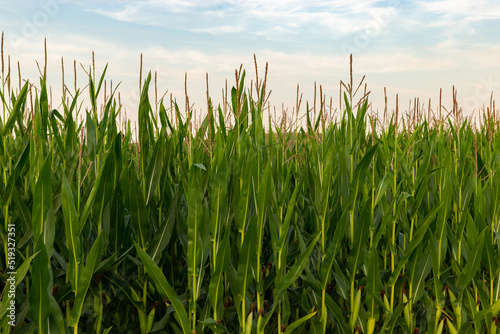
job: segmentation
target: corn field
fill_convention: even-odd
[[[208,114],[195,126],[188,100],[186,115],[175,101],[150,103],[151,72],[143,81],[136,130],[129,121],[123,128],[118,119],[122,110],[112,90],[101,110],[104,75],[88,70],[87,87],[63,98],[61,108],[51,109],[45,74],[37,84],[26,82],[18,88],[2,83],[0,94],[3,112],[0,116],[0,264],[3,289],[0,298],[0,333],[34,333],[478,333],[497,333],[500,304],[500,158],[499,121],[493,105],[485,109],[479,126],[461,117],[456,103],[448,116],[415,110],[406,116],[396,112],[385,124],[369,113],[368,93],[358,100],[352,81],[344,86],[339,121],[328,120],[322,93],[316,114],[307,104],[305,126],[295,126],[263,116],[269,91],[264,80],[256,78],[250,90],[244,71],[240,69],[225,105],[214,106],[208,96]],[[82,108],[84,94],[91,107]],[[14,323],[10,306],[15,301]]]

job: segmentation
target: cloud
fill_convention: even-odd
[[[303,31],[321,31],[326,28],[331,33],[338,35],[350,34],[363,29],[365,24],[387,11],[388,7],[379,0],[343,1],[332,2],[324,1],[311,1],[307,2],[295,0],[291,1],[280,0],[271,2],[262,0],[253,1],[231,0],[189,1],[165,0],[149,0],[138,2],[125,1],[109,2],[105,6],[95,3],[86,6],[86,9],[119,21],[197,32],[207,32],[213,34],[221,34],[244,31],[251,33],[256,32],[261,36],[274,40],[292,33],[299,33]],[[236,29],[229,29],[232,25]]]
[[[467,20],[475,21],[482,20],[491,20],[500,18],[500,4],[498,1],[488,0],[478,0],[473,2],[466,0],[442,0],[438,1],[418,1],[417,3],[421,9],[428,12],[439,13],[443,15],[459,16],[463,17]]]
[[[200,33],[207,33],[213,35],[224,34],[229,33],[233,34],[236,33],[243,32],[245,29],[243,25],[236,26],[226,25],[219,25],[221,26],[212,27],[208,27],[196,28],[190,29],[191,32]]]

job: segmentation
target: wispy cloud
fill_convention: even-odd
[[[231,0],[194,1],[150,0],[138,2],[114,2],[112,6],[87,5],[86,9],[114,19],[126,22],[137,23],[198,32],[221,33],[233,33],[229,26],[235,26],[238,31],[256,32],[260,35],[272,39],[278,38],[280,34],[298,33],[303,30],[326,29],[335,34],[349,34],[363,29],[365,24],[385,10],[383,2],[379,0],[341,1],[332,2],[316,1],[305,2],[296,0],[292,1],[281,0],[270,2],[262,0],[253,1]],[[175,16],[174,20],[170,19]]]
[[[500,4],[498,1],[490,0],[479,0],[475,1],[461,0],[441,0],[439,1],[419,1],[418,4],[424,11],[443,14],[444,15],[457,15],[463,17],[467,20],[477,21],[478,20],[491,20],[500,18]]]
[[[232,34],[239,33],[245,30],[244,26],[242,25],[237,26],[225,25],[219,25],[221,26],[212,27],[208,27],[196,28],[190,29],[191,32],[200,33],[207,33],[212,35],[223,34]]]

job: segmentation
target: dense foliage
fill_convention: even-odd
[[[376,119],[367,116],[368,102],[365,97],[353,108],[352,83],[346,87],[340,122],[325,121],[323,102],[317,116],[307,111],[307,127],[291,127],[263,120],[266,92],[265,82],[257,80],[257,97],[251,98],[241,71],[230,94],[231,127],[224,108],[211,106],[203,122],[194,128],[191,115],[185,117],[174,102],[173,109],[152,105],[149,98],[151,75],[144,81],[138,114],[137,143],[130,122],[123,130],[117,118],[121,108],[111,95],[100,113],[97,99],[102,92],[103,76],[98,78],[90,71],[88,89],[91,107],[82,111],[79,90],[58,110],[50,110],[45,79],[41,79],[37,90],[27,82],[17,93],[4,87],[1,92],[4,114],[0,118],[0,262],[3,290],[0,307],[1,333],[9,332],[9,252],[9,237],[15,238],[15,333],[211,333],[353,333],[396,332],[417,333],[496,332],[500,307],[500,138],[494,113],[487,113],[477,130],[465,119],[393,118],[385,127],[375,126]]]

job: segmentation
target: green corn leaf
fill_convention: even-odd
[[[41,91],[40,89],[39,108],[40,113],[39,116],[39,125],[36,129],[36,134],[38,138],[45,138],[48,132],[47,129],[48,125],[47,123],[48,119],[49,105],[48,94],[47,87],[45,79],[41,78],[40,81]]]
[[[33,228],[33,236],[35,243],[39,241],[37,240],[44,235],[44,231],[46,227],[46,221],[49,217],[52,200],[52,182],[51,180],[52,176],[50,164],[51,158],[49,154],[45,160],[38,176],[38,180],[35,187],[32,216],[33,220],[32,224]],[[47,240],[43,241],[47,243]]]
[[[164,146],[163,132],[161,132],[159,137],[155,145],[152,157],[150,162],[148,168],[146,175],[146,206],[148,205],[151,198],[160,180],[162,167],[163,155],[163,144]]]
[[[193,166],[192,166],[189,173],[188,206],[189,210],[187,220],[187,236],[188,240],[187,257],[188,272],[190,284],[190,290],[192,301],[192,306],[194,306],[201,287],[203,249],[202,232],[203,198],[204,191],[202,188],[202,170]]]
[[[307,265],[309,260],[309,256],[310,256],[315,246],[321,235],[319,232],[312,240],[306,250],[302,253],[300,257],[290,269],[283,279],[281,283],[275,288],[274,292],[275,300],[279,300],[281,296],[290,285],[296,281],[304,269]]]
[[[52,129],[52,136],[55,138],[58,149],[57,152],[64,161],[65,157],[64,153],[65,151],[63,143],[61,136],[59,132],[59,126],[57,122],[56,117],[60,117],[60,115],[58,111],[57,110],[53,110],[48,113],[49,119],[50,124]]]
[[[498,255],[495,251],[492,240],[491,235],[485,235],[484,242],[484,249],[482,257],[483,258],[483,262],[487,268],[488,273],[496,273],[498,270],[499,259]]]
[[[374,206],[377,206],[380,201],[386,193],[386,191],[390,183],[389,174],[386,173],[382,179],[379,183],[375,192]]]
[[[86,263],[80,274],[78,288],[75,294],[75,299],[69,322],[70,326],[74,327],[78,326],[78,323],[82,314],[83,304],[92,279],[97,267],[100,262],[102,256],[103,248],[103,233],[99,233],[98,237],[96,238],[88,255]]]
[[[251,311],[248,315],[246,322],[245,329],[243,333],[244,334],[251,334],[252,330],[253,313]]]
[[[67,247],[70,254],[69,273],[69,279],[75,292],[76,292],[78,287],[79,269],[82,261],[81,242],[80,236],[78,232],[78,216],[72,189],[65,175],[63,175],[62,186],[62,204],[64,221],[66,242]]]
[[[87,143],[87,153],[89,156],[91,162],[92,160],[95,164],[97,160],[96,158],[97,152],[97,134],[96,125],[90,113],[86,111],[86,120],[85,124],[86,130],[86,135],[85,139]],[[96,166],[94,166],[94,170],[96,170]]]
[[[29,312],[35,323],[40,333],[41,332],[48,333],[48,317],[50,313],[50,308],[49,287],[51,279],[51,270],[46,248],[41,237],[36,244],[35,251],[38,253],[33,260],[32,275],[32,280],[34,284],[32,284],[29,299]]]
[[[236,225],[239,232],[244,233],[248,216],[249,207],[251,191],[251,182],[250,175],[251,169],[247,166],[242,167],[241,176],[242,180],[240,184],[239,194],[235,216]]]
[[[484,237],[486,230],[483,230],[471,250],[471,255],[470,253],[465,267],[458,277],[457,286],[458,290],[463,290],[470,282],[476,274],[481,264],[481,259],[483,250],[484,242]]]
[[[238,294],[240,299],[244,299],[249,282],[250,284],[252,269],[256,266],[255,262],[256,247],[255,237],[256,229],[254,228],[249,228],[245,234],[244,240],[241,249],[239,257],[237,272],[237,285],[239,288],[239,292]],[[255,216],[252,217],[254,218],[250,221],[250,225],[255,223]]]
[[[223,334],[228,333],[227,329],[221,324],[216,321],[212,318],[209,318],[207,319],[199,322],[202,324],[206,326],[215,333],[218,334]]]
[[[377,297],[381,289],[382,283],[380,276],[379,261],[379,257],[378,252],[376,248],[371,248],[368,253],[368,258],[366,262],[368,267],[367,279],[366,292],[366,303],[368,307],[369,318],[373,319],[378,320],[379,316],[377,301]]]
[[[99,173],[99,174],[103,175],[103,178],[96,180],[96,183],[94,183],[94,187],[97,186],[95,196],[95,200],[93,204],[94,217],[97,219],[98,227],[98,233],[103,225],[103,213],[106,206],[110,200],[112,196],[115,185],[116,178],[115,177],[115,160],[114,151],[110,150],[106,156],[102,168]]]
[[[491,309],[492,311],[492,315],[494,316],[498,316],[498,315],[500,311],[500,300],[496,300],[494,304],[493,304]]]
[[[301,191],[302,182],[296,186],[288,203],[285,217],[279,231],[279,235],[278,248],[280,250],[284,249],[285,244],[290,226],[290,222],[293,216],[295,210],[295,206],[300,189]]]
[[[96,101],[97,95],[95,91],[95,86],[94,81],[92,75],[92,73],[89,68],[89,95],[92,107],[94,118],[97,119],[97,105]]]
[[[0,135],[0,156],[4,156],[5,154],[4,146],[4,142],[3,135]],[[3,127],[2,121],[0,116],[0,134],[3,134]]]
[[[257,234],[256,236],[257,240],[262,240],[263,236],[263,229],[264,217],[266,212],[267,202],[269,195],[269,191],[271,180],[271,171],[270,166],[268,163],[265,169],[263,177],[260,184],[256,198],[255,208],[257,217]],[[262,252],[262,243],[258,242],[257,253],[259,257]]]
[[[130,285],[129,282],[125,281],[123,277],[118,274],[114,272],[103,272],[103,276],[108,280],[125,295],[130,303],[136,308],[141,311],[144,311],[144,304],[136,300],[133,295],[133,289]]]
[[[444,200],[440,203],[443,207],[438,214],[436,225],[436,236],[439,245],[438,250],[439,266],[441,267],[443,263],[447,249],[446,226],[446,222],[451,201],[450,197]],[[447,194],[450,190],[449,181],[444,184],[448,185],[442,190]]]
[[[178,322],[181,326],[183,333],[187,334],[191,333],[191,330],[188,315],[175,291],[166,279],[161,270],[147,254],[144,250],[140,248],[138,244],[135,245],[138,255],[142,262],[149,276],[155,284],[158,291],[164,298],[168,298],[172,304],[175,309],[175,316]]]
[[[108,66],[108,64],[107,63],[101,75],[97,89],[95,95],[98,96],[100,91],[102,87],[102,86],[105,76]],[[94,74],[95,76],[95,73]]]
[[[312,312],[303,317],[298,319],[288,326],[285,331],[284,334],[290,334],[301,325],[309,319],[313,317],[317,312],[317,311],[313,312]]]
[[[223,310],[223,277],[222,275],[229,263],[230,259],[230,246],[229,241],[230,233],[230,229],[227,229],[225,233],[222,241],[216,255],[217,259],[216,265],[212,274],[209,286],[208,295],[212,307],[218,316],[222,316]]]
[[[151,331],[153,325],[153,323],[155,316],[155,308],[152,308],[152,309],[148,315],[146,325],[146,333],[152,332]]]
[[[369,234],[370,226],[370,205],[367,203],[360,214],[355,228],[355,233],[354,238],[353,247],[349,255],[347,262],[347,266],[349,270],[351,277],[353,281],[357,271],[362,263],[362,257],[363,249],[365,249]]]
[[[202,164],[200,163],[196,163],[198,164],[194,164],[192,165],[204,171],[207,171],[206,167]]]
[[[319,320],[317,317],[313,317],[310,322],[310,333],[315,334],[319,334],[324,333],[321,322]]]
[[[148,94],[149,86],[151,79],[151,73],[150,71],[143,85],[142,90],[141,96],[139,104],[138,120],[139,126],[139,141],[142,170],[144,172],[146,171],[147,163],[149,157],[150,139],[149,131],[151,126],[149,117],[150,113],[151,106],[149,100]]]
[[[112,138],[116,135],[115,132],[115,128],[114,124],[110,121],[110,109],[113,102],[112,97],[108,100],[103,112],[103,116],[98,126],[98,138],[96,146],[97,153],[99,154],[103,152],[103,150],[105,139],[108,143],[108,145],[113,142]],[[111,114],[111,119],[113,116]]]
[[[177,189],[173,199],[172,199],[166,221],[160,230],[156,232],[153,240],[150,247],[148,249],[148,254],[157,264],[160,259],[161,254],[167,246],[172,236],[172,231],[175,224],[175,218],[177,214],[178,210],[178,204],[180,196],[181,196],[180,189]]]
[[[23,263],[15,270],[16,274],[15,278],[16,278],[15,285],[16,289],[19,284],[19,283],[23,281],[28,271],[32,266],[31,264],[33,259],[40,253],[38,251],[31,256],[25,259]],[[6,291],[0,303],[0,318],[4,318],[5,314],[7,311],[8,304],[10,303],[10,298],[8,298],[8,294]]]
[[[95,209],[101,215],[105,206],[109,200],[111,195],[110,190],[113,188],[115,167],[114,166],[114,156],[112,152],[109,152],[105,158],[103,167],[100,169],[95,182],[92,187],[92,189],[85,203],[85,205],[79,219],[79,226],[78,233],[81,233],[91,212]]]
[[[442,206],[443,202],[436,207],[424,218],[416,232],[413,240],[409,244],[407,248],[405,253],[402,258],[398,263],[394,271],[390,276],[388,284],[391,286],[395,284],[400,272],[402,268],[406,263],[414,250],[418,247],[425,236],[428,228],[431,223],[433,218],[437,213]]]
[[[212,264],[213,266],[217,259],[216,255],[221,237],[221,231],[227,219],[228,207],[228,194],[227,190],[228,184],[228,179],[226,159],[224,155],[224,150],[221,143],[219,143],[214,150],[214,157],[212,161],[213,166],[210,173],[210,230],[212,246],[212,255],[213,259]]]
[[[8,198],[10,197],[13,191],[15,182],[16,182],[19,175],[21,175],[21,172],[25,165],[27,160],[28,160],[30,151],[30,142],[26,143],[26,144],[13,169],[8,180],[5,192],[5,197]]]
[[[369,166],[378,147],[378,143],[377,143],[368,150],[365,154],[361,160],[356,166],[356,168],[354,172],[354,180],[355,184],[354,189],[359,189],[361,182],[363,182],[364,176],[366,175]],[[354,191],[357,193],[358,190]]]
[[[425,284],[425,280],[429,274],[432,268],[432,260],[431,253],[430,249],[425,251],[419,259],[419,263],[418,268],[412,275],[412,287],[413,289],[412,294],[413,298],[412,303],[414,304],[419,301],[422,296],[424,292]]]
[[[68,326],[66,322],[61,309],[58,303],[54,297],[55,296],[49,295],[50,307],[50,312],[54,319],[56,323],[58,329],[60,333],[64,333],[69,334]],[[54,328],[51,328],[51,331],[54,331]]]
[[[140,188],[139,182],[137,179],[136,173],[134,168],[130,168],[130,175],[129,184],[128,191],[129,189],[128,198],[130,207],[132,224],[135,230],[135,235],[140,245],[145,250],[150,239],[150,223],[148,217],[147,210],[144,199],[142,190]]]
[[[26,82],[22,88],[14,103],[13,107],[5,124],[3,127],[2,136],[5,136],[11,132],[15,122],[18,117],[22,115],[26,100],[29,87],[29,82]]]
[[[442,308],[444,305],[444,297],[442,289],[442,284],[439,275],[439,268],[438,247],[438,243],[437,239],[433,233],[429,230],[430,239],[429,243],[431,251],[432,259],[432,266],[434,279],[434,283],[432,287],[434,295],[437,301],[436,306]],[[433,319],[436,320],[438,319]]]
[[[406,305],[406,303],[400,303],[394,310],[394,312],[387,317],[384,323],[381,333],[395,333],[394,329],[398,320]]]
[[[345,210],[335,227],[334,235],[328,247],[326,255],[320,269],[320,286],[323,291],[326,287],[331,271],[332,266],[336,256],[341,247],[341,243],[345,235],[345,231],[346,227],[345,220],[348,212],[349,211]]]
[[[222,110],[219,105],[218,110],[219,121],[219,125],[218,129],[219,129],[221,134],[222,134],[223,141],[225,142],[227,137],[226,128],[224,117]]]
[[[326,295],[326,304],[329,310],[331,310],[334,315],[334,316],[337,321],[337,325],[340,329],[342,333],[346,334],[350,333],[349,329],[347,325],[348,321],[343,315],[342,313],[342,309],[340,307],[330,295]]]
[[[76,128],[76,125],[73,119],[72,114],[68,113],[66,117],[65,123],[66,133],[64,148],[63,152],[65,152],[65,160],[67,161],[73,158],[77,159],[76,158],[78,150],[77,151],[78,131]]]

